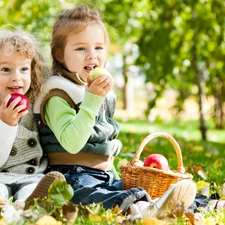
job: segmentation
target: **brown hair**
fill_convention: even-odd
[[[106,47],[109,43],[109,36],[107,31],[104,25],[101,17],[98,11],[96,10],[92,10],[87,6],[83,4],[80,4],[74,9],[67,10],[60,14],[57,19],[53,27],[52,39],[51,46],[51,52],[53,60],[52,65],[53,74],[60,74],[61,69],[63,64],[59,62],[57,55],[62,54],[63,54],[64,49],[66,44],[66,39],[69,34],[74,33],[78,33],[88,26],[89,26],[93,24],[98,24],[103,29],[105,37],[105,39]]]
[[[42,85],[44,81],[44,77],[46,77],[49,75],[49,71],[47,65],[44,61],[43,57],[40,53],[38,48],[37,41],[30,33],[20,30],[0,30],[0,51],[5,53],[3,54],[5,54],[9,55],[13,53],[23,54],[26,57],[31,59],[31,83],[30,87],[28,91],[25,95],[31,100],[34,100],[39,93],[40,93]]]

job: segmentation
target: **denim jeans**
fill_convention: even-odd
[[[102,203],[104,208],[108,209],[112,208],[118,205],[123,213],[129,208],[131,204],[139,200],[150,201],[150,197],[146,191],[142,188],[133,188],[129,190],[122,190],[122,180],[114,180],[112,171],[108,171],[106,172],[99,170],[94,169],[81,166],[69,166],[61,165],[59,166],[52,166],[48,168],[47,172],[54,171],[58,171],[62,173],[65,177],[67,181],[72,187],[74,191],[74,195],[71,201],[75,204],[79,204],[86,205],[93,203]]]
[[[209,204],[209,202],[213,201],[212,200],[211,198],[207,198],[203,196],[196,196],[194,202],[192,204],[186,211],[194,212],[195,213],[199,211],[198,209],[201,208],[207,208]]]

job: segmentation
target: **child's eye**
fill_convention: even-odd
[[[104,48],[102,47],[96,47],[97,50],[102,50]]]
[[[24,67],[20,70],[24,72],[25,72],[29,70],[29,68],[28,67]]]
[[[10,69],[6,67],[5,67],[1,69],[3,72],[10,72]]]
[[[75,50],[80,51],[82,51],[86,49],[82,47],[81,47],[80,47]]]

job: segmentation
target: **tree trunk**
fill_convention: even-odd
[[[207,128],[205,122],[205,112],[204,108],[205,98],[206,98],[202,88],[202,77],[198,68],[197,61],[196,46],[197,34],[196,29],[194,29],[193,42],[193,52],[192,65],[193,65],[196,76],[196,81],[198,88],[199,107],[200,121],[200,129],[202,137],[203,140],[207,140],[207,134],[206,136]],[[196,16],[195,5],[193,8],[193,13],[192,18],[193,22],[196,22]]]
[[[201,75],[197,69],[198,68],[195,68],[197,81],[198,90],[199,104],[200,121],[200,127],[202,138],[203,140],[207,140],[207,136],[206,131],[207,133],[207,128],[205,122],[205,108],[204,110],[205,101],[206,97],[202,90],[202,82]]]
[[[218,90],[214,90],[214,97],[215,101],[214,110],[214,117],[217,129],[223,129],[224,127],[224,114],[223,110],[224,100],[225,93],[224,86],[224,81],[221,81],[221,85],[216,89]]]
[[[125,57],[127,56],[123,55],[123,72],[122,72],[124,80],[124,85],[122,89],[123,93],[123,109],[126,110],[127,108],[127,97],[126,93],[128,80],[127,73],[127,67]]]
[[[131,47],[130,43],[127,43],[125,49],[123,56],[123,75],[124,79],[123,94],[123,100],[124,106],[123,104],[123,109],[129,112],[132,112],[134,109],[134,86],[132,82],[133,80],[132,73],[130,76],[129,73],[129,65],[127,61],[128,61],[126,57],[131,55]]]

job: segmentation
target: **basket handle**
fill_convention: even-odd
[[[133,160],[131,160],[131,164],[135,164],[135,162],[139,161],[140,156],[144,148],[148,142],[157,137],[161,137],[165,138],[170,141],[175,149],[177,157],[178,164],[177,171],[181,173],[184,173],[185,171],[183,164],[181,152],[179,145],[175,139],[172,136],[165,132],[155,132],[151,134],[150,134],[146,137],[145,138],[141,143],[138,149],[133,158]]]

